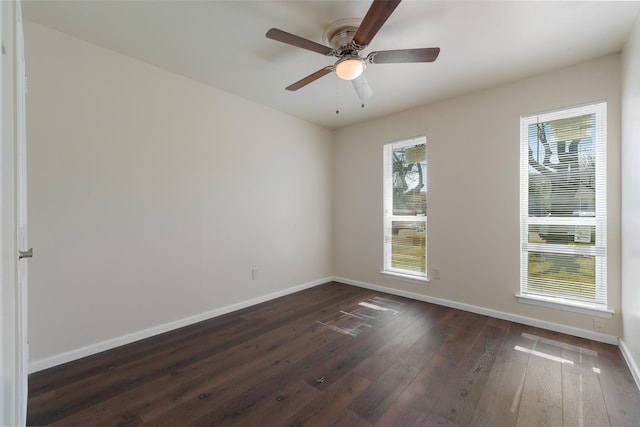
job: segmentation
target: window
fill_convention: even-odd
[[[424,136],[391,143],[384,144],[384,262],[383,273],[415,279],[426,280],[427,175],[426,140]]]
[[[520,300],[563,308],[570,310],[595,314],[599,311],[607,312],[606,187],[606,102],[529,116],[521,118],[521,279]]]

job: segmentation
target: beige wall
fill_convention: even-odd
[[[623,342],[626,348],[626,355],[635,374],[636,382],[640,385],[640,18],[638,18],[623,53],[622,69],[623,83],[622,110],[622,282]]]
[[[332,140],[330,131],[29,22],[25,30],[29,83],[28,104],[30,240],[37,254],[31,264],[29,303],[29,331],[32,363],[42,367],[75,356],[82,348],[99,349],[100,343],[204,313],[332,276],[331,243]],[[259,269],[259,280],[252,280],[252,269]]]
[[[604,99],[608,100],[608,264],[609,306],[617,312],[613,319],[606,321],[605,334],[618,336],[622,333],[620,307],[620,56],[613,55],[573,67],[559,70],[491,89],[462,96],[338,130],[334,134],[334,269],[336,276],[363,283],[431,297],[594,332],[592,316],[517,303],[515,295],[519,290],[519,122],[520,116]],[[441,279],[425,285],[382,277],[382,145],[386,142],[421,134],[427,135],[429,202],[428,227],[428,262],[430,269],[439,267]]]

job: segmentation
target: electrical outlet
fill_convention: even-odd
[[[441,279],[440,278],[440,268],[433,268],[431,278],[435,280]]]
[[[593,319],[593,327],[594,331],[601,333],[604,333],[606,329],[606,320],[604,319]]]
[[[254,280],[254,281],[259,279],[259,270],[257,269],[252,269],[251,272],[252,280]]]

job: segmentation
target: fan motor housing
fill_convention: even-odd
[[[349,18],[336,21],[328,26],[325,30],[323,36],[325,43],[336,50],[341,55],[354,54],[354,47],[352,43],[353,38],[362,20],[355,18]]]

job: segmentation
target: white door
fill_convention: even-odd
[[[27,311],[28,271],[29,258],[34,254],[28,245],[27,234],[27,160],[26,137],[26,98],[27,84],[24,49],[24,39],[20,0],[16,0],[16,122],[17,156],[16,163],[17,171],[16,175],[17,205],[17,241],[19,253],[18,271],[17,311],[17,332],[19,341],[17,354],[19,379],[17,392],[20,426],[25,422],[28,392],[27,370],[28,356]]]
[[[28,253],[26,243],[26,185],[25,82],[22,24],[20,4],[19,0],[14,2],[0,1],[0,17],[2,41],[0,76],[1,111],[0,120],[0,306],[0,425],[24,425],[26,417],[27,389],[27,350],[26,333],[27,281]]]

